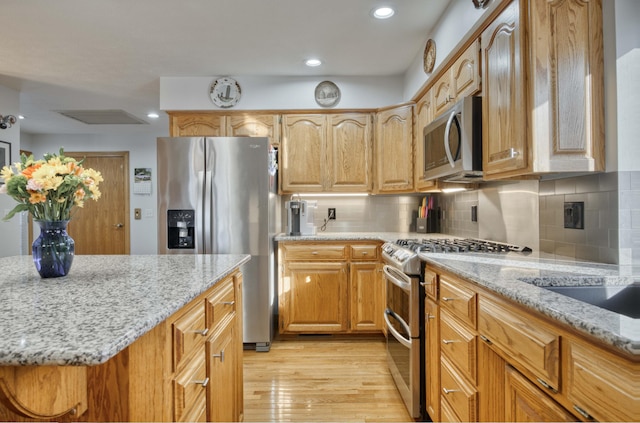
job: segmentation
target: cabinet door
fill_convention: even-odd
[[[386,110],[378,113],[376,127],[376,179],[377,183],[376,190],[381,193],[404,192],[413,192],[413,146],[412,123],[413,115],[412,106],[402,106],[397,108]]]
[[[507,365],[505,381],[505,421],[512,422],[566,422],[575,421],[574,417],[513,368]]]
[[[350,327],[351,331],[371,331],[378,332],[382,329],[383,323],[384,302],[383,295],[384,288],[381,268],[380,264],[373,262],[367,263],[352,263],[350,267]]]
[[[213,334],[207,345],[207,355],[209,383],[207,387],[207,399],[208,421],[215,422],[228,422],[239,421],[239,415],[236,385],[243,382],[238,377],[237,371],[239,355],[236,339],[236,319],[231,317],[221,329]]]
[[[226,118],[222,115],[209,113],[190,113],[185,113],[171,114],[170,119],[170,136],[175,137],[204,136],[224,136],[225,127],[224,123]]]
[[[266,137],[270,138],[270,143],[276,146],[280,144],[280,132],[279,115],[253,115],[244,114],[240,115],[232,115],[227,117],[226,122],[226,136],[249,137]]]
[[[283,137],[280,172],[282,188],[283,192],[322,192],[324,188],[323,173],[327,159],[325,142],[326,136],[326,117],[321,115],[283,115]]]
[[[434,119],[434,113],[433,90],[429,90],[425,95],[418,100],[414,108],[414,128],[413,132],[414,154],[414,177],[416,190],[421,191],[426,191],[437,188],[437,184],[435,180],[424,180],[424,140],[423,136],[424,128]]]
[[[432,421],[440,421],[440,345],[439,322],[439,311],[437,303],[430,298],[426,298],[425,303],[425,338],[426,342],[425,349],[425,355],[426,399],[425,397],[426,410]]]
[[[440,77],[436,82],[432,88],[433,93],[434,107],[434,115],[437,117],[449,108],[453,99],[453,94],[452,96],[450,71],[448,71]]]
[[[371,118],[369,114],[342,114],[338,115],[328,115],[328,132],[327,147],[328,165],[325,169],[328,191],[367,192],[371,190],[371,181],[372,131]]]
[[[591,171],[604,169],[604,98],[602,12],[601,0],[537,0],[529,2],[531,10],[530,22],[532,46],[531,51],[535,67],[531,66],[531,77],[533,89],[531,105],[539,106],[532,113],[532,138],[535,142],[535,170],[541,172],[566,171]]]
[[[347,332],[347,292],[348,282],[347,262],[285,262],[282,298],[284,302],[280,304],[280,332],[304,332],[308,333]]]
[[[515,0],[509,5],[482,34],[482,43],[483,119],[483,170],[486,178],[494,175],[525,169],[528,165],[527,132],[528,128],[527,113],[528,107],[524,74],[525,55],[524,38],[521,29],[519,1]]]
[[[451,77],[451,91],[456,102],[464,97],[472,95],[480,90],[480,75],[479,58],[480,48],[479,41],[475,40],[462,54],[453,64],[450,71]]]

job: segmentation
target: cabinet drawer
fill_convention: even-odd
[[[378,250],[379,250],[377,245],[351,245],[351,251],[352,259],[357,260],[378,260]]]
[[[440,306],[444,309],[448,310],[453,315],[474,329],[476,328],[476,300],[477,294],[473,291],[463,286],[461,282],[447,276],[440,275],[440,282],[439,286],[440,292]]]
[[[450,362],[457,366],[460,371],[474,383],[476,380],[476,336],[457,322],[446,312],[441,312],[441,318],[440,335],[441,341],[440,345],[441,353],[445,355]]]
[[[460,421],[467,422],[473,422],[477,421],[477,391],[457,373],[453,366],[444,356],[441,361],[441,398],[451,407]]]
[[[217,289],[210,295],[206,299],[206,318],[207,326],[210,330],[210,332],[215,331],[217,326],[228,316],[236,311],[236,302],[234,285],[232,277],[218,283]]]
[[[567,362],[564,379],[565,392],[569,400],[575,405],[599,421],[640,421],[640,363],[634,363],[593,347],[571,342],[563,345],[567,355]]]
[[[282,246],[285,250],[285,254],[286,260],[318,260],[331,259],[329,260],[343,259],[347,258],[347,245],[320,245],[316,244],[312,245],[285,245]]]
[[[551,331],[537,321],[533,317],[524,315],[514,308],[501,305],[484,297],[480,297],[479,302],[478,332],[509,355],[515,363],[519,363],[538,377],[544,383],[557,390],[559,386],[559,335]]]
[[[424,283],[426,295],[430,297],[435,300],[437,299],[437,274],[429,269],[425,269],[425,278]]]
[[[174,372],[178,367],[182,359],[196,349],[203,347],[205,339],[209,332],[206,325],[205,316],[204,302],[201,301],[191,307],[180,317],[172,324],[173,340],[173,356]]]
[[[174,417],[175,421],[185,421],[192,416],[199,415],[200,409],[206,409],[206,388],[208,381],[206,374],[205,356],[204,350],[199,354],[189,363],[190,365],[177,375],[174,381]]]

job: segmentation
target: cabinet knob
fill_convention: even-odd
[[[195,384],[199,384],[203,387],[206,387],[209,382],[209,377],[207,377],[203,380],[195,380],[191,382]]]
[[[313,255],[318,255],[318,252],[317,251],[313,251],[312,254]]]

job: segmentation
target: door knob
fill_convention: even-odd
[[[117,228],[121,228],[124,227],[124,224],[120,223],[115,224],[113,226]]]

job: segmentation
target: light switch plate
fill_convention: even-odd
[[[136,220],[140,220],[142,217],[141,209],[139,208],[135,208],[134,211],[134,219]]]

